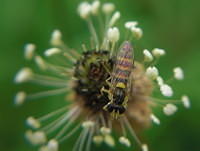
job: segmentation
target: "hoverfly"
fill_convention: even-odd
[[[110,100],[104,107],[104,109],[110,113],[112,117],[117,118],[118,118],[119,115],[123,114],[126,110],[128,100],[129,90],[130,89],[129,86],[130,75],[133,67],[133,48],[130,42],[126,41],[122,44],[122,45],[116,57],[116,61],[114,65],[114,67],[109,79],[106,80],[107,84],[109,85],[109,89],[105,89],[104,87],[100,90],[103,92],[108,93],[108,99]]]

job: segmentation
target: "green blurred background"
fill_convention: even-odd
[[[199,8],[200,4],[200,0],[113,0],[117,7],[117,9],[121,11],[122,17],[121,21],[138,20],[144,31],[144,36],[140,42],[137,42],[137,49],[136,53],[139,54],[143,48],[151,49],[155,47],[166,49],[167,55],[160,62],[159,66],[161,73],[165,78],[169,77],[174,66],[181,66],[185,71],[186,79],[182,82],[178,82],[173,86],[179,96],[184,92],[190,96],[192,102],[192,108],[188,110],[181,107],[176,115],[168,118],[159,113],[162,122],[160,126],[154,126],[144,132],[144,140],[150,145],[150,151],[200,151],[200,95],[199,91],[200,77],[200,12]],[[31,115],[39,116],[58,107],[62,103],[57,103],[54,99],[63,99],[63,97],[54,97],[46,98],[50,101],[39,101],[28,103],[19,108],[14,107],[13,102],[13,98],[16,92],[22,89],[30,91],[37,89],[33,86],[29,85],[24,85],[18,86],[13,83],[13,78],[15,74],[21,67],[29,65],[23,58],[23,48],[24,44],[30,42],[36,44],[39,52],[41,53],[47,48],[49,48],[49,40],[51,32],[55,29],[60,29],[64,35],[64,39],[71,47],[80,48],[80,44],[88,40],[88,32],[85,24],[78,16],[76,12],[76,8],[80,0],[0,0],[0,67],[1,71],[0,78],[0,151],[32,151],[37,150],[24,141],[23,134],[26,128],[24,122],[26,118]],[[62,147],[62,150],[69,150],[72,146],[68,140]],[[103,147],[101,150],[114,150],[112,149]]]

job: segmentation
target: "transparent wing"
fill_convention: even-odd
[[[114,65],[113,71],[111,76],[112,76],[111,80],[111,84],[115,87],[115,86],[118,82],[122,82],[126,84],[128,81],[133,65],[133,49],[132,45],[128,42],[124,42],[119,50],[119,51],[116,57],[116,61]]]

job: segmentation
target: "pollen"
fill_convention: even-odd
[[[182,100],[183,105],[187,108],[190,108],[190,100],[188,96],[184,95],[183,95],[181,100]]]
[[[62,45],[62,35],[60,31],[60,30],[57,29],[53,31],[51,36],[50,43],[50,44],[54,46],[58,46]]]
[[[100,130],[100,131],[103,135],[107,135],[111,133],[111,132],[110,128],[104,127],[103,126]]]
[[[177,67],[173,69],[174,74],[174,78],[178,80],[183,80],[184,78],[184,73],[182,69],[183,68]]]
[[[120,143],[126,145],[124,146],[130,147],[131,146],[131,142],[129,141],[130,140],[124,137],[120,137],[119,140]]]
[[[62,51],[60,49],[56,48],[49,48],[51,49],[47,49],[44,54],[46,54],[44,55],[48,57],[56,54],[58,54]]]
[[[158,77],[159,73],[158,69],[155,67],[148,67],[146,71],[146,75],[150,78],[154,80],[155,79]]]
[[[27,124],[31,127],[36,129],[39,128],[40,128],[40,122],[36,119],[33,117],[29,117],[27,120]]]
[[[14,101],[17,106],[22,105],[23,104],[25,100],[27,95],[26,94],[24,91],[20,91],[22,92],[18,92],[15,97],[15,100]]]
[[[171,104],[167,104],[163,109],[163,112],[167,115],[169,116],[174,114],[177,110],[177,107],[175,105]]]
[[[31,69],[30,68],[26,68],[26,67],[22,69],[17,73],[17,75],[15,77],[15,81],[16,83],[20,83],[28,81],[32,76],[33,74]]]
[[[25,59],[30,60],[33,58],[35,52],[36,46],[33,44],[26,44],[25,47],[24,53]]]
[[[105,14],[109,14],[113,12],[115,9],[115,5],[112,3],[105,3],[104,5],[103,3],[102,10]]]
[[[98,136],[94,136],[93,138],[93,142],[98,145],[100,145],[103,141],[103,136],[99,135]]]
[[[153,61],[153,57],[151,53],[150,54],[149,50],[145,49],[143,52],[144,56],[144,61],[149,62]]]

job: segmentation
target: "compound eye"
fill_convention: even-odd
[[[125,112],[125,108],[123,106],[119,106],[118,109],[120,114],[123,114]]]
[[[106,108],[108,111],[109,112],[111,113],[112,111],[113,113],[114,107],[112,104],[109,104]]]

